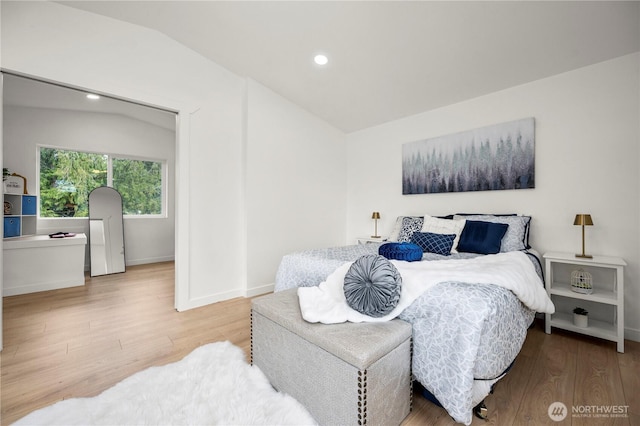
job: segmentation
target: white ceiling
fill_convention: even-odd
[[[287,1],[59,1],[63,4],[157,30],[241,76],[250,77],[346,132],[350,132],[479,96],[627,54],[640,50],[640,2],[550,1],[470,1]],[[317,52],[325,52],[331,62],[325,67],[316,66],[311,60]]]
[[[142,121],[174,131],[176,127],[176,114],[154,108],[144,106],[134,103],[102,96],[99,100],[90,100],[86,98],[87,92],[14,75],[4,73],[3,78],[3,101],[4,105],[92,112],[122,115]]]

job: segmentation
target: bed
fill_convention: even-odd
[[[553,310],[553,305],[544,292],[543,274],[539,256],[528,244],[530,217],[514,215],[475,215],[425,216],[400,216],[389,238],[393,243],[406,243],[420,246],[423,252],[419,262],[391,260],[405,278],[404,287],[413,269],[421,274],[413,276],[433,282],[407,302],[398,313],[380,318],[382,320],[397,316],[413,325],[413,349],[412,370],[414,378],[424,388],[426,397],[444,408],[458,423],[471,424],[474,411],[478,415],[484,399],[491,391],[494,384],[506,374],[520,350],[536,312]],[[303,311],[302,295],[344,280],[344,271],[357,260],[365,256],[377,254],[386,242],[310,250],[284,255],[277,272],[275,291],[298,287],[314,289],[298,290]],[[470,272],[498,259],[508,262],[525,259],[528,266],[520,265],[537,280],[508,277],[503,279],[497,268],[486,274]],[[535,291],[536,297],[543,298],[533,305],[508,286],[514,281],[527,281],[528,291]],[[449,268],[432,278],[426,276],[439,266]],[[470,271],[465,276],[463,271],[468,266]],[[506,282],[502,287],[497,281]]]

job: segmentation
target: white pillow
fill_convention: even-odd
[[[466,222],[466,219],[458,219],[454,220],[450,219],[443,219],[430,216],[425,214],[423,225],[421,232],[428,232],[438,234],[454,234],[456,235],[453,242],[451,253],[457,253],[456,247],[457,247],[461,234]]]

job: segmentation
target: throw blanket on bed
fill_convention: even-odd
[[[347,262],[332,273],[318,287],[299,287],[298,294],[302,316],[306,321],[329,324],[346,322],[385,321],[395,318],[415,300],[427,290],[439,282],[452,281],[465,283],[492,284],[511,290],[526,306],[537,312],[554,313],[555,309],[544,288],[531,262],[524,253],[516,251],[462,260],[458,259],[424,262],[391,261],[402,275],[402,288],[399,302],[395,309],[386,316],[375,318],[359,313],[348,306],[343,290],[344,278],[353,262]]]

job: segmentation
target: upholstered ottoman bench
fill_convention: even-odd
[[[302,403],[321,425],[387,425],[400,424],[410,411],[412,399],[411,374],[411,324],[397,319],[388,322],[370,323],[316,324],[306,322],[301,315],[296,289],[290,289],[254,299],[252,303],[252,331],[251,351],[252,363],[262,370],[276,389],[292,396]]]

